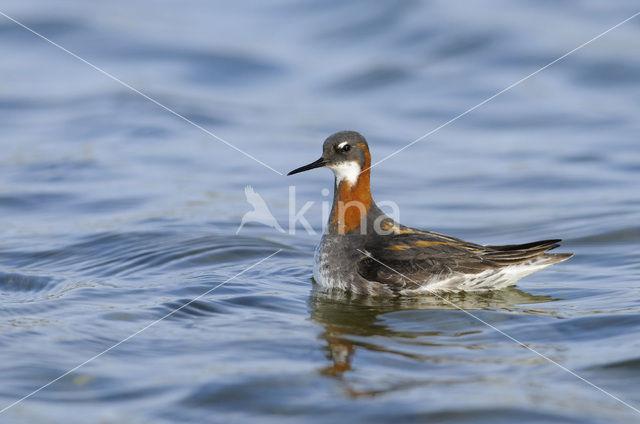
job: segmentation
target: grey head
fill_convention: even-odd
[[[367,170],[370,166],[370,154],[366,140],[360,133],[353,131],[341,131],[330,136],[324,141],[323,148],[323,152],[321,158],[309,164],[296,169],[287,174],[290,175],[321,167],[329,167],[334,173],[338,181],[347,180],[352,184],[356,183],[360,174],[363,170]]]

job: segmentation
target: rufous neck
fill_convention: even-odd
[[[353,183],[345,179],[340,181],[336,178],[332,210],[329,221],[329,232],[336,234],[348,234],[361,232],[367,225],[366,221],[373,202],[370,189],[370,171],[367,166],[363,172],[359,174],[357,180]]]

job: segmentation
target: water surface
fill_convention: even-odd
[[[322,226],[323,189],[332,187],[330,171],[320,170],[288,178],[273,172],[0,16],[0,218],[0,409],[10,404],[225,281],[223,285],[3,413],[0,423],[309,422],[344,420],[375,422],[637,422],[639,414],[495,330],[505,333],[631,405],[640,408],[640,149],[638,145],[640,106],[640,20],[631,21],[373,169],[374,198],[398,203],[401,222],[492,245],[559,237],[575,258],[522,280],[515,288],[494,292],[419,299],[379,300],[316,292],[311,282],[312,254],[320,235],[289,227],[289,185],[295,185],[296,209],[313,200],[306,217],[317,232]],[[7,0],[0,10],[283,173],[318,158],[323,138],[343,128],[365,133],[377,161],[638,11],[636,2],[492,2],[490,7],[472,2],[252,2],[212,4],[208,2],[22,2]],[[262,196],[286,233],[252,222],[235,234],[243,214],[251,209],[243,193],[247,184]],[[232,278],[277,250],[276,256]]]

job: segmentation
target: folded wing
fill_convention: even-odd
[[[546,240],[517,245],[484,246],[432,232],[404,229],[403,233],[376,237],[367,247],[358,263],[358,272],[361,278],[370,281],[376,281],[385,285],[394,291],[416,289],[433,279],[444,278],[450,275],[472,275],[493,269],[497,270],[512,265],[540,262],[546,266],[570,258],[572,254],[547,254],[546,252],[559,246],[561,239]]]

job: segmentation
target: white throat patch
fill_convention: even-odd
[[[335,174],[337,180],[337,184],[344,180],[348,181],[352,186],[358,181],[359,176],[361,172],[361,169],[358,163],[354,161],[347,161],[329,166],[329,167]]]

